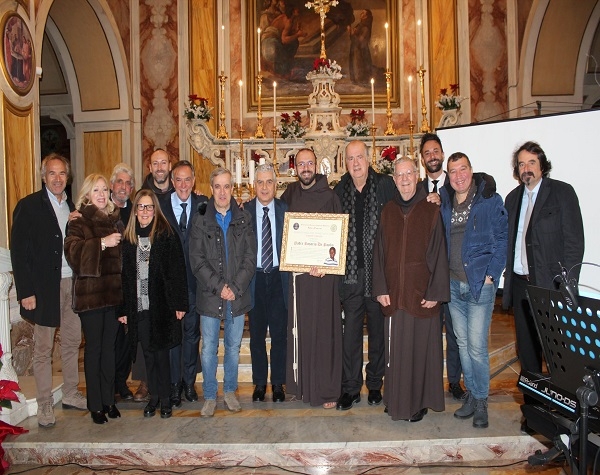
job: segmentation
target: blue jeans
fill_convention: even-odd
[[[201,315],[201,322],[202,344],[201,357],[203,380],[203,394],[205,400],[216,399],[218,386],[216,375],[218,360],[218,351],[221,320],[218,318]],[[239,355],[244,325],[244,315],[233,317],[229,316],[224,321],[224,345],[225,349],[224,362],[224,392],[236,392],[238,385],[238,371]]]
[[[488,345],[488,337],[496,294],[496,284],[484,284],[478,302],[473,297],[468,283],[455,280],[450,280],[451,300],[448,304],[451,315],[459,351],[466,389],[470,391],[475,399],[484,399],[488,397],[490,375]]]

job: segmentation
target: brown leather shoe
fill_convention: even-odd
[[[147,385],[148,384],[144,381],[140,381],[140,384],[138,388],[133,397],[134,401],[139,402],[144,402],[149,400],[149,393]]]

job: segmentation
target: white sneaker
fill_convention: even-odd
[[[38,426],[46,428],[53,427],[55,424],[55,417],[53,409],[52,401],[48,401],[38,405],[37,416],[38,422]]]
[[[73,395],[69,396],[63,396],[62,403],[62,409],[75,409],[84,411],[88,410],[87,405],[87,400],[85,396],[81,392],[77,391]]]
[[[216,400],[214,399],[207,399],[204,404],[201,410],[201,416],[204,417],[213,417],[214,415],[215,410],[216,406]]]
[[[229,411],[234,412],[240,412],[242,409],[240,404],[234,392],[226,392],[224,396],[224,400],[225,404],[229,410]]]

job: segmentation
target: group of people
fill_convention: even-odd
[[[269,381],[273,402],[284,402],[287,396],[327,409],[348,410],[361,401],[363,379],[363,338],[365,318],[368,336],[368,362],[365,370],[369,405],[385,404],[385,411],[393,420],[420,421],[429,410],[444,411],[442,325],[446,326],[448,391],[463,404],[454,414],[457,419],[473,418],[473,427],[488,428],[489,361],[487,339],[499,280],[506,267],[503,305],[515,308],[518,353],[523,369],[541,371],[541,349],[527,304],[526,285],[552,286],[560,264],[570,267],[583,259],[583,225],[576,194],[570,185],[548,178],[551,166],[539,144],[527,141],[513,155],[514,177],[520,182],[503,203],[492,176],[474,172],[469,158],[459,151],[450,156],[444,172],[445,155],[438,135],[424,134],[419,152],[428,177],[420,183],[416,163],[406,156],[395,160],[392,178],[371,169],[365,142],[351,141],[345,149],[346,173],[332,190],[325,175],[318,174],[316,153],[306,147],[296,153],[297,182],[290,183],[280,199],[276,197],[277,177],[272,165],[259,165],[255,174],[256,197],[240,206],[234,197],[231,171],[216,167],[210,175],[211,198],[194,194],[194,167],[185,160],[172,165],[165,150],[154,151],[149,163],[150,173],[132,201],[133,173],[125,163],[116,166],[110,181],[95,173],[86,178],[74,205],[65,195],[70,163],[59,155],[51,154],[42,161],[43,189],[21,200],[14,211],[11,248],[15,280],[23,316],[35,322],[34,371],[38,394],[38,424],[43,427],[55,425],[51,391],[51,354],[55,328],[60,326],[63,367],[63,408],[89,409],[94,422],[101,424],[120,416],[114,397],[133,398],[125,383],[133,360],[150,392],[143,416],[171,417],[173,407],[199,399],[194,386],[197,372],[202,371],[203,417],[213,417],[217,406],[218,338],[223,327],[224,405],[232,413],[242,410],[237,396],[239,355],[246,313],[248,317],[255,402],[265,401]],[[329,265],[314,266],[306,274],[279,271],[285,212],[349,214],[344,276],[324,272]],[[82,330],[85,337],[84,359],[87,399],[78,391],[77,355]],[[138,343],[145,363],[139,368]],[[329,258],[337,263],[334,247]],[[267,351],[267,332],[270,337],[270,355]],[[466,391],[459,385],[462,372]]]

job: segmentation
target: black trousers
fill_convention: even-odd
[[[530,282],[524,279],[517,274],[513,274],[512,285],[512,293],[516,335],[517,353],[521,368],[532,372],[541,373],[542,369],[542,350],[541,345],[527,296],[526,290]],[[528,395],[524,395],[524,400],[526,404],[540,404],[537,400]]]
[[[196,376],[199,371],[200,316],[196,311],[195,301],[196,297],[194,292],[188,292],[189,296],[190,308],[181,321],[182,329],[182,344],[170,349],[170,361],[171,383],[178,383],[183,380],[188,385],[193,385],[196,380]]]
[[[357,283],[353,284],[340,283],[340,293],[344,314],[343,341],[343,360],[342,393],[356,394],[360,392],[363,384],[363,330],[365,313],[367,318],[368,346],[368,362],[366,366],[366,385],[369,390],[378,390],[382,388],[385,370],[384,343],[384,318],[378,302],[369,297],[364,297],[365,287],[365,276],[364,269],[359,269]]]
[[[445,325],[446,333],[446,364],[447,378],[449,383],[454,384],[459,383],[462,375],[462,368],[460,360],[459,351],[455,333],[454,333],[451,315],[447,303],[441,304],[440,315],[442,325]]]
[[[153,350],[150,349],[150,319],[148,315],[142,315],[147,312],[141,312],[141,318],[138,322],[138,337],[143,350],[148,380],[148,387],[150,394],[150,404],[157,405],[160,399],[161,405],[170,407],[170,383],[171,381],[170,370],[169,349]]]
[[[257,271],[255,283],[255,306],[249,313],[250,347],[252,363],[252,376],[254,385],[266,385],[268,378],[268,361],[266,347],[267,328],[271,339],[270,359],[271,365],[271,384],[284,384],[286,379],[287,327],[287,309],[285,304],[280,272],[277,268],[269,273],[265,273]]]
[[[115,403],[114,383],[115,379],[115,343],[117,331],[120,324],[117,319],[114,307],[104,307],[104,308],[87,311],[79,313],[85,339],[84,358],[84,369],[87,393],[87,404],[90,411],[102,411],[104,406],[109,406]]]
[[[115,390],[119,392],[127,387],[127,379],[131,369],[131,355],[129,339],[126,330],[127,329],[126,325],[120,324],[117,331],[115,346]]]

